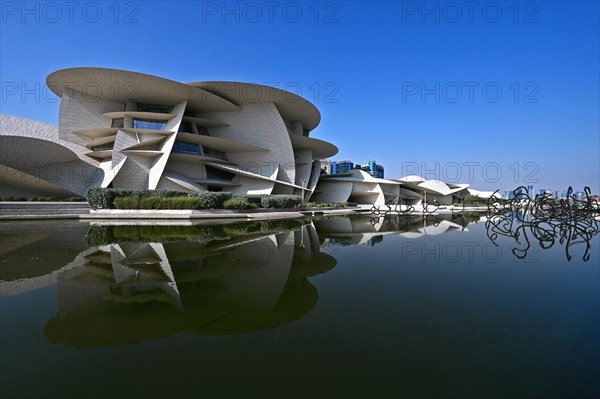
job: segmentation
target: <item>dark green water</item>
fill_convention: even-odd
[[[493,244],[480,217],[441,217],[396,219],[342,218],[295,222],[242,223],[212,226],[102,226],[76,222],[39,222],[1,223],[0,279],[1,353],[0,393],[2,398],[25,397],[329,397],[594,398],[599,396],[600,246],[598,234],[590,240],[589,261],[583,261],[585,243],[570,246],[568,262],[565,242],[542,250],[534,239],[521,260],[511,250],[527,246],[511,237],[499,237]]]

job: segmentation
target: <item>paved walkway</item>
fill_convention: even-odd
[[[261,209],[244,211],[228,210],[101,210],[91,210],[86,202],[0,202],[0,220],[32,220],[55,219],[104,220],[112,220],[116,219],[123,220],[185,220],[208,219],[254,220],[292,219],[321,215],[346,215],[366,212],[358,208],[339,208],[335,209],[315,208],[308,210],[293,209],[279,210],[267,210]]]

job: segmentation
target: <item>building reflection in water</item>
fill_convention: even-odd
[[[237,334],[273,328],[297,320],[311,311],[318,301],[318,292],[308,278],[328,271],[336,267],[336,259],[323,250],[332,245],[374,245],[382,241],[386,234],[399,234],[410,239],[455,230],[465,230],[468,223],[480,218],[467,219],[463,216],[440,216],[384,218],[354,217],[350,218],[316,219],[308,223],[299,221],[255,222],[210,226],[204,225],[170,226],[144,225],[92,225],[87,232],[86,242],[81,240],[83,223],[40,235],[33,229],[28,236],[16,236],[13,246],[3,247],[3,258],[14,266],[4,267],[1,295],[14,295],[56,283],[58,312],[45,326],[46,337],[51,341],[80,347],[131,343],[187,331],[205,335]],[[69,244],[70,251],[59,251],[62,255],[52,262],[52,268],[35,266],[27,255],[36,240],[54,248]]]
[[[471,214],[449,214],[445,215],[402,215],[348,218],[342,218],[315,220],[314,223],[319,234],[326,243],[338,245],[362,245],[373,246],[383,241],[384,235],[399,235],[405,238],[418,238],[428,235],[437,235],[452,231],[468,231],[467,226],[470,222],[477,222],[481,219],[481,215]]]
[[[275,327],[298,319],[312,310],[317,303],[318,292],[307,278],[335,268],[336,258],[320,251],[319,239],[313,224],[282,224],[273,229],[272,224],[257,223],[210,227],[170,226],[108,226],[109,234],[95,234],[114,238],[125,234],[138,240],[127,242],[114,242],[93,246],[79,256],[57,276],[58,314],[47,323],[45,333],[50,340],[79,346],[126,343],[188,331],[204,334],[236,334]],[[189,235],[186,240],[181,237],[182,229]],[[94,340],[89,338],[90,330],[95,334]],[[144,242],[151,237],[160,241]]]

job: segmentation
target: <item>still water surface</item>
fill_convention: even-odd
[[[583,261],[585,245],[570,246],[568,262],[565,246],[558,242],[544,250],[533,241],[523,257],[523,242],[502,236],[491,242],[483,217],[449,216],[378,218],[363,217],[185,226],[109,225],[57,221],[2,223],[0,276],[1,354],[0,393],[2,398],[25,397],[232,397],[467,397],[572,398],[598,397],[600,287],[598,236],[591,238],[590,261]]]

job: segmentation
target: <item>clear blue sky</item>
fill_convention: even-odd
[[[48,73],[67,67],[92,66],[132,70],[185,82],[204,80],[234,80],[275,85],[300,93],[319,107],[323,120],[311,136],[334,142],[341,150],[336,158],[364,162],[374,158],[386,167],[386,177],[397,178],[405,172],[430,170],[427,176],[467,182],[480,189],[506,189],[525,183],[540,188],[565,189],[570,183],[577,190],[588,184],[596,194],[600,191],[600,99],[599,2],[484,2],[408,2],[175,2],[78,2],[74,8],[60,1],[50,6],[43,2],[2,2],[1,49],[2,112],[57,124],[58,102],[44,90],[23,96],[22,87],[35,90],[36,83],[43,86]]]

